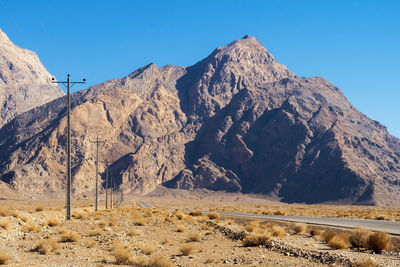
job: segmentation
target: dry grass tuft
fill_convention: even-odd
[[[353,267],[378,267],[380,266],[376,261],[374,258],[368,258],[370,259],[361,260],[356,263],[353,264]]]
[[[9,262],[12,258],[7,251],[0,249],[0,265],[5,265],[9,263]]]
[[[34,211],[39,212],[44,210],[44,207],[40,206],[39,206],[34,209],[36,210]]]
[[[61,242],[78,242],[81,238],[81,236],[77,233],[73,231],[68,231],[64,233],[61,236]]]
[[[287,212],[279,210],[276,211],[272,214],[277,215],[287,215]]]
[[[299,234],[305,232],[307,228],[304,224],[296,224],[293,229],[295,233],[295,234]]]
[[[193,242],[199,242],[201,238],[199,234],[195,233],[195,234],[190,235],[188,239],[188,241]]]
[[[112,254],[115,258],[116,264],[119,264],[128,265],[132,264],[132,257],[128,249],[127,249],[121,245],[114,245],[114,247],[112,249]]]
[[[59,224],[59,223],[56,219],[52,218],[47,221],[47,225],[50,227],[58,226]]]
[[[83,243],[85,247],[90,248],[94,247],[96,243],[93,239],[87,238],[85,239],[84,239]]]
[[[0,221],[0,228],[2,228],[7,231],[8,230],[10,225],[8,221]]]
[[[200,211],[192,211],[188,214],[191,216],[201,216],[204,214]]]
[[[277,225],[273,225],[275,226],[272,226],[271,231],[272,231],[272,235],[275,237],[282,237],[286,236],[286,232],[285,228]]]
[[[2,208],[0,208],[0,216],[4,217],[8,216],[9,212],[8,214],[8,211]]]
[[[176,231],[182,233],[186,231],[186,228],[184,226],[180,225],[179,226],[178,224],[177,229]]]
[[[367,243],[368,248],[378,253],[380,253],[384,250],[388,250],[390,248],[391,244],[391,238],[387,233],[383,232],[375,232],[369,236]]]
[[[246,246],[255,246],[266,245],[272,238],[270,234],[266,232],[267,233],[259,234],[248,234],[243,241],[243,245]]]
[[[148,245],[146,246],[141,248],[141,251],[146,255],[150,255],[156,251],[156,248],[154,246]]]
[[[371,234],[371,231],[368,230],[360,227],[356,227],[358,228],[355,228],[351,235],[349,239],[352,246],[352,247],[359,248],[367,248],[368,246],[368,239]]]
[[[13,212],[12,215],[13,217],[17,219],[21,217],[20,216],[17,212]]]
[[[149,260],[147,264],[148,267],[173,267],[176,265],[173,262],[166,258],[161,256],[155,256],[155,257]]]
[[[87,233],[89,237],[90,236],[92,237],[95,236],[100,236],[104,234],[104,230],[102,228],[98,227],[96,227],[96,228],[92,230]]]
[[[207,215],[210,220],[219,219],[220,217],[220,215],[218,213],[212,212]]]
[[[114,218],[110,218],[108,222],[108,225],[111,226],[115,226],[116,224],[116,220]]]
[[[41,253],[39,254],[44,254],[46,255],[52,252],[56,251],[60,249],[60,246],[56,240],[52,239],[46,239],[39,241],[38,245],[32,250]]]
[[[252,221],[245,226],[245,229],[249,232],[254,232],[259,226],[259,222],[254,220],[255,221]]]
[[[146,221],[142,219],[139,219],[135,221],[134,225],[139,226],[143,226],[147,224],[147,222]]]
[[[312,230],[311,228],[309,232],[311,236],[317,236],[321,234],[321,231],[317,229],[313,228]]]
[[[130,237],[132,237],[140,235],[140,232],[136,230],[131,230],[127,232],[127,236]]]
[[[180,248],[180,252],[183,253],[181,254],[186,256],[190,255],[194,248],[194,246],[189,244],[184,244],[186,245],[182,245]]]
[[[345,249],[349,247],[350,245],[348,239],[345,235],[334,235],[331,240],[328,242],[328,246],[333,249]]]
[[[25,233],[32,232],[39,232],[41,231],[41,227],[37,225],[31,224],[30,224],[26,226],[21,229],[21,231]]]
[[[326,242],[327,244],[335,235],[336,237],[336,233],[332,232],[323,232],[321,235],[322,240]]]

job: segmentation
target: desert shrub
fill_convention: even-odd
[[[28,220],[26,217],[21,217],[21,220],[26,223]]]
[[[295,233],[295,234],[299,234],[305,232],[307,228],[306,227],[304,224],[296,224],[293,229]]]
[[[90,248],[94,247],[96,243],[93,239],[87,238],[86,239],[85,238],[83,242],[84,246],[87,246],[85,247]]]
[[[275,226],[272,226],[271,231],[273,236],[276,237],[282,237],[286,236],[286,232],[285,228],[277,225],[273,225]]]
[[[39,206],[34,209],[36,210],[34,211],[39,212],[44,210],[44,207],[40,206]]]
[[[191,216],[201,216],[204,214],[200,211],[192,211],[188,214]]]
[[[270,234],[266,232],[267,233],[259,234],[249,234],[244,238],[243,243],[244,246],[253,246],[266,245],[272,238]]]
[[[368,239],[371,233],[369,230],[358,227],[356,228],[355,228],[350,237],[350,244],[353,246],[351,247],[360,248],[367,248]]]
[[[147,222],[146,221],[142,219],[139,219],[135,221],[134,225],[138,226],[142,226],[146,225]]]
[[[10,225],[8,221],[0,221],[0,228],[3,228],[4,230],[8,230]]]
[[[209,219],[214,220],[215,219],[219,219],[220,217],[220,215],[218,213],[212,212],[207,215]]]
[[[21,229],[21,231],[26,233],[31,232],[39,232],[41,231],[41,227],[37,225],[31,224],[30,224],[26,226]]]
[[[332,237],[333,238],[329,240],[328,245],[330,248],[335,249],[344,249],[348,248],[350,244],[344,235],[336,235]]]
[[[224,221],[224,225],[233,225],[234,223],[234,221],[230,219]]]
[[[183,244],[180,248],[180,252],[183,253],[181,254],[186,256],[190,255],[194,248],[192,245],[186,244],[184,246]]]
[[[136,230],[131,230],[127,232],[127,236],[132,237],[139,235],[140,235],[140,232]]]
[[[59,224],[59,222],[55,219],[51,218],[53,219],[49,219],[47,222],[47,225],[51,227],[58,226]]]
[[[4,217],[8,216],[9,212],[8,214],[8,211],[2,208],[0,208],[0,216]]]
[[[132,257],[129,251],[129,250],[122,246],[114,246],[112,250],[112,254],[115,258],[116,264],[119,264],[128,265],[132,264]]]
[[[155,256],[155,257],[149,260],[147,264],[148,267],[173,267],[176,265],[168,259],[164,257],[160,256]]]
[[[182,220],[184,216],[182,213],[179,213],[175,214],[176,218],[179,218],[177,219]]]
[[[116,220],[114,218],[110,218],[108,222],[108,225],[111,226],[115,226],[116,224]]]
[[[175,231],[180,232],[182,233],[186,231],[186,228],[184,226],[180,225],[178,225],[177,228],[178,229]]]
[[[383,232],[375,232],[369,236],[367,243],[368,248],[376,252],[380,253],[384,250],[388,250],[390,247],[391,243],[391,239],[389,235],[387,233]]]
[[[56,251],[60,249],[60,246],[56,240],[52,239],[42,239],[44,240],[40,240],[38,244],[33,250],[42,254],[48,254],[52,252]]]
[[[156,248],[154,246],[148,245],[143,247],[142,246],[141,250],[144,254],[149,255],[150,255],[156,251]]]
[[[249,232],[254,232],[259,226],[259,222],[254,220],[255,221],[252,221],[245,226],[245,229]]]
[[[276,211],[272,213],[275,215],[287,215],[287,213],[283,211],[279,210]]]
[[[201,241],[199,240],[201,239],[199,234],[195,233],[195,234],[190,235],[188,241],[195,242]]]
[[[315,236],[320,235],[321,231],[317,229],[314,228],[309,231],[309,232],[311,236]]]
[[[380,214],[374,218],[377,220],[388,220],[389,218],[390,217],[386,214]]]
[[[17,212],[13,212],[12,215],[13,217],[17,219],[21,217],[20,216]]]
[[[72,216],[73,218],[83,220],[87,219],[87,214],[83,213],[73,213]]]
[[[88,232],[88,236],[100,236],[104,234],[104,230],[102,229],[103,228],[98,227],[94,228],[93,230],[91,230]]]
[[[332,232],[323,232],[321,236],[322,240],[326,242],[327,244],[335,235],[336,237],[336,233]]]
[[[5,265],[9,263],[12,258],[10,254],[7,251],[0,249],[0,265]]]
[[[353,267],[378,267],[380,266],[376,261],[374,258],[368,258],[370,259],[365,259],[361,260],[356,263],[352,264]]]
[[[77,233],[73,231],[69,231],[65,232],[65,233],[61,235],[61,242],[78,242],[81,238],[81,236]]]

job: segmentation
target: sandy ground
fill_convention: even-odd
[[[306,229],[301,233],[295,233],[293,224],[263,221],[257,222],[253,234],[261,235],[266,232],[272,233],[273,227],[279,226],[285,231],[283,235],[274,237],[264,245],[256,246],[245,246],[243,240],[232,237],[239,233],[246,235],[251,234],[248,225],[255,223],[248,220],[237,220],[230,218],[221,218],[211,219],[206,216],[192,216],[184,212],[174,210],[180,208],[213,210],[232,209],[249,210],[255,212],[280,207],[281,210],[301,210],[308,205],[287,205],[256,196],[198,191],[190,192],[172,191],[160,191],[146,197],[138,196],[128,197],[113,210],[104,210],[104,202],[100,202],[98,212],[94,212],[92,201],[73,201],[73,218],[69,221],[65,221],[65,210],[62,206],[63,200],[46,201],[42,200],[24,200],[6,199],[0,200],[0,262],[3,253],[10,256],[9,266],[112,266],[121,265],[152,266],[323,266],[331,265],[346,266],[372,257],[378,266],[400,266],[400,256],[397,245],[394,250],[377,254],[367,250],[343,249],[338,250],[332,249],[318,236],[312,238]],[[37,247],[40,242],[49,243],[48,239],[54,239],[54,243],[58,244],[54,251],[40,251]],[[147,210],[136,203],[140,200],[153,204],[156,208]],[[72,240],[64,240],[72,230]],[[118,253],[126,254],[125,262]],[[321,231],[334,231],[320,228]],[[340,209],[332,206],[332,210]],[[184,255],[185,249],[190,251]]]

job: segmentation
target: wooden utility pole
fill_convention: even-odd
[[[52,81],[54,83],[58,83],[62,84],[67,87],[67,155],[66,178],[66,219],[70,221],[71,215],[71,186],[72,182],[71,175],[71,138],[70,115],[70,88],[74,85],[80,83],[84,83],[87,81],[84,79],[80,82],[71,82],[70,79],[70,74],[67,74],[67,81],[55,81],[55,79],[53,76]]]
[[[105,143],[105,141],[100,141],[97,136],[96,141],[91,141],[89,142],[96,143],[96,180],[95,197],[95,211],[98,211],[98,177],[99,173],[98,169],[99,161],[99,152],[98,154],[99,143]]]
[[[106,192],[105,199],[105,207],[107,211],[108,207],[108,189],[109,191],[108,186],[109,188],[108,179],[108,175],[109,169],[108,164],[106,161],[105,177],[105,194]]]

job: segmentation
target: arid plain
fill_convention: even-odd
[[[398,237],[370,231],[366,229],[350,229],[266,220],[257,220],[220,216],[219,211],[227,211],[270,214],[339,217],[370,218],[380,220],[400,220],[400,207],[381,207],[318,205],[293,205],[276,202],[255,196],[232,193],[218,193],[210,191],[198,190],[190,194],[184,190],[165,190],[156,194],[148,196],[138,196],[116,202],[114,208],[105,210],[103,194],[99,206],[99,211],[95,213],[92,199],[73,201],[73,212],[71,221],[66,221],[63,200],[50,201],[5,199],[1,200],[0,221],[0,263],[12,266],[186,266],[394,266],[400,265],[400,243]],[[149,203],[155,208],[144,208],[139,202]]]

